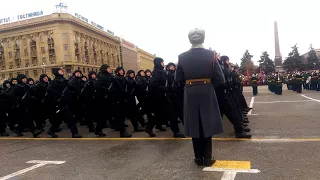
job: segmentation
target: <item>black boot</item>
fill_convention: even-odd
[[[9,136],[9,132],[8,134],[5,130],[4,132],[0,133],[1,136],[4,137]]]
[[[156,127],[154,128],[156,129],[163,132],[167,130],[161,126]]]
[[[18,137],[20,137],[24,136],[18,129],[14,129],[15,134],[16,133]]]
[[[146,128],[145,127],[145,132],[149,134],[150,137],[156,137],[156,134],[152,131],[154,130],[150,130]]]
[[[175,132],[177,133],[173,133],[173,137],[176,138],[185,138],[185,135],[184,134],[180,132]]]
[[[203,166],[203,162],[202,151],[203,151],[201,146],[201,142],[199,138],[192,138],[193,147],[194,151],[195,158],[194,160],[195,164],[199,166]]]
[[[72,138],[82,138],[82,135],[81,135],[77,133],[78,134],[72,134]]]
[[[32,131],[33,137],[36,138],[43,132],[40,130],[35,129],[35,130]]]
[[[145,130],[143,128],[137,127],[135,129],[134,127],[134,132],[143,132]]]
[[[128,138],[132,137],[132,135],[126,132],[122,132],[124,133],[120,133],[120,137],[123,138]]]
[[[102,137],[105,137],[107,135],[101,131],[99,132],[95,132],[95,135]]]
[[[251,129],[247,127],[243,127],[243,131],[246,132],[250,132],[251,130]]]
[[[245,132],[241,132],[243,133],[236,133],[236,138],[246,138],[250,139],[252,136],[252,135]]]
[[[54,133],[51,129],[46,133],[53,138],[58,138],[58,135],[55,134],[55,131]]]

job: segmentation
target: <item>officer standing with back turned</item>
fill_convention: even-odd
[[[205,31],[201,29],[194,29],[189,32],[189,40],[192,45],[190,50],[179,55],[179,58],[175,77],[178,88],[184,88],[184,110],[183,114],[185,135],[193,137],[192,139],[195,157],[195,163],[200,166],[211,166],[215,161],[212,155],[212,136],[223,132],[222,121],[214,87],[225,82],[223,74],[217,61],[216,54],[209,50],[204,49],[203,44],[205,36]]]

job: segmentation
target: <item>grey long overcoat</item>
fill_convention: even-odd
[[[179,58],[175,77],[178,84],[185,84],[185,80],[196,79],[211,79],[211,83],[196,85],[184,85],[184,123],[185,135],[194,138],[198,138],[202,137],[206,138],[223,132],[222,120],[214,88],[214,86],[225,82],[224,77],[218,62],[214,60],[214,56],[213,52],[202,48],[195,48],[179,55]],[[202,128],[199,127],[201,122]]]

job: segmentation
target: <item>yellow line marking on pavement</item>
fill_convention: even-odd
[[[47,138],[14,138],[16,137],[8,138],[4,138],[0,137],[0,141],[3,140],[24,140],[45,141],[142,141],[147,140],[154,141],[175,140],[179,141],[184,140],[191,140],[191,138],[97,138]],[[320,138],[254,138],[250,139],[240,138],[212,138],[213,141],[247,141],[268,142],[320,142]]]
[[[233,169],[251,169],[251,165],[250,161],[231,161],[217,160],[213,165],[212,167],[214,168],[218,168]]]

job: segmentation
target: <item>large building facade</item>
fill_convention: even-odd
[[[152,71],[154,67],[154,65],[153,61],[156,56],[149,53],[139,48],[138,49],[137,53],[138,61],[138,68],[139,70],[143,70],[150,69]]]
[[[121,39],[121,52],[123,67],[126,71],[130,69],[130,70],[134,70],[136,73],[138,69],[138,62],[137,47],[132,43],[122,38]]]
[[[45,73],[52,77],[51,69],[55,67],[62,67],[66,73],[66,77],[70,76],[74,70],[80,70],[85,74],[92,70],[98,71],[100,66],[105,63],[109,65],[114,69],[122,64],[120,60],[120,39],[69,14],[65,13],[56,13],[49,15],[35,18],[6,24],[0,26],[0,79],[2,80],[14,77],[20,73],[25,74],[29,77],[38,78],[40,74]]]

